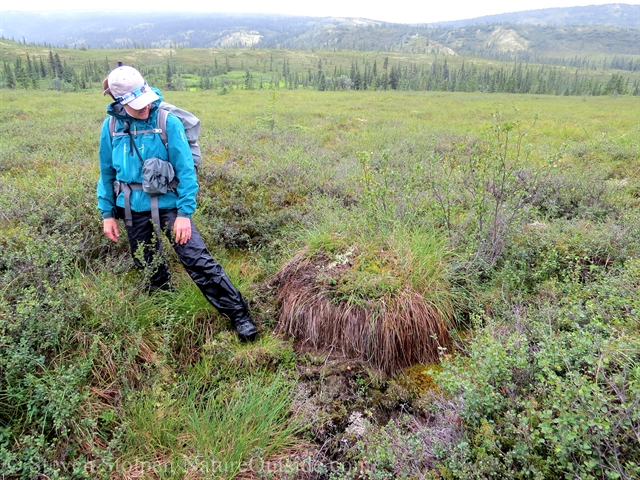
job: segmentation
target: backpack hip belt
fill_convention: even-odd
[[[130,197],[132,190],[143,190],[141,183],[127,183],[118,181],[114,181],[114,191],[117,197],[121,191],[124,193],[125,214],[125,227],[132,227],[132,213],[130,201]],[[156,234],[159,236],[161,229],[158,202],[158,196],[150,196],[151,208],[151,216],[156,229]]]

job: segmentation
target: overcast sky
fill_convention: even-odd
[[[546,8],[609,4],[617,2],[592,0],[443,0],[262,0],[204,1],[200,6],[195,2],[180,2],[176,0],[162,0],[123,2],[89,2],[85,0],[30,0],[10,1],[0,2],[0,11],[12,10],[29,11],[92,10],[143,10],[147,8],[162,11],[194,11],[260,13],[273,13],[325,17],[329,16],[358,17],[400,23],[425,23],[473,18],[481,16]],[[621,2],[636,5],[637,1]]]

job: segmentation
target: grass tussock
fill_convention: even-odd
[[[284,374],[270,375],[255,375],[233,384],[201,395],[200,388],[168,392],[159,385],[147,392],[142,392],[131,401],[127,416],[130,420],[126,426],[123,440],[127,446],[127,454],[120,459],[120,464],[131,467],[123,472],[123,478],[185,478],[201,480],[234,478],[243,466],[259,465],[262,459],[282,450],[290,450],[295,443],[295,435],[301,431],[302,427],[298,420],[290,415],[291,392],[292,384]],[[142,467],[146,476],[136,477]]]
[[[449,344],[449,331],[452,315],[450,307],[437,303],[408,286],[403,286],[395,291],[385,292],[376,298],[368,298],[356,303],[352,298],[336,297],[336,286],[341,279],[349,275],[356,262],[352,260],[334,262],[325,252],[308,256],[308,250],[303,250],[282,268],[270,282],[277,290],[276,296],[279,307],[277,331],[295,337],[299,348],[328,351],[348,359],[359,360],[388,375],[416,363],[431,363],[437,361],[441,350]]]

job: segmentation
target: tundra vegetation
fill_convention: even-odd
[[[176,293],[144,294],[144,273],[134,269],[124,239],[114,245],[104,237],[95,204],[98,136],[106,101],[95,87],[75,92],[20,88],[0,90],[0,471],[3,479],[199,479],[224,478],[333,479],[557,479],[631,479],[640,477],[640,143],[637,95],[578,96],[436,91],[318,91],[301,88],[226,88],[163,92],[167,100],[195,112],[202,120],[199,208],[194,218],[207,244],[248,299],[261,331],[255,344],[239,344],[229,323],[211,308],[165,248],[175,273]]]

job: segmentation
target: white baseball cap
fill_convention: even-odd
[[[134,68],[130,66],[119,66],[110,72],[108,78],[109,91],[118,103],[131,106],[134,109],[139,110],[160,98],[158,96],[144,80],[141,74]]]

